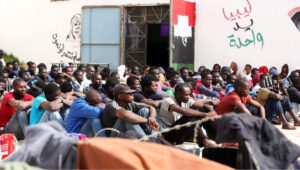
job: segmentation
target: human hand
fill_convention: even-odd
[[[155,131],[158,131],[159,127],[159,124],[156,122],[155,118],[151,117],[150,116],[147,120],[147,123],[150,127],[152,129]]]
[[[207,113],[206,112],[206,117],[210,117],[217,116],[217,113],[215,111],[211,111]]]

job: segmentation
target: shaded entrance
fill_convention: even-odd
[[[135,65],[142,67],[145,65],[156,66],[161,66],[165,68],[169,67],[169,17],[170,9],[168,5],[158,6],[136,7],[127,7],[125,11],[126,13],[125,17],[126,17],[125,29],[126,34],[125,43],[125,64],[130,67],[130,66]],[[160,34],[163,33],[163,35]]]
[[[148,32],[147,51],[147,65],[154,66],[160,66],[166,69],[167,68],[169,67],[169,25],[167,24],[148,24]]]

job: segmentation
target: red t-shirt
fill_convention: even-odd
[[[0,115],[0,127],[5,127],[7,123],[12,117],[14,114],[16,110],[15,108],[7,104],[8,101],[13,98],[14,100],[15,98],[12,91],[6,94],[5,95],[3,99],[1,104]],[[34,97],[26,93],[22,100],[23,101],[30,101],[34,99]]]
[[[221,115],[232,112],[235,108],[236,109],[235,103],[239,101],[241,101],[243,104],[247,104],[251,102],[252,98],[249,96],[245,97],[241,97],[234,91],[232,91],[225,97],[221,100],[216,109],[216,113],[217,111],[218,115]]]

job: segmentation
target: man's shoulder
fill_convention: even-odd
[[[14,98],[13,92],[9,92],[5,94],[4,97],[5,98]]]

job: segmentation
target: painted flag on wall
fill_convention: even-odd
[[[192,37],[192,27],[196,26],[195,25],[195,20],[196,16],[195,11],[195,2],[190,0],[173,0],[172,3],[172,23],[174,26],[174,36],[187,37]]]

